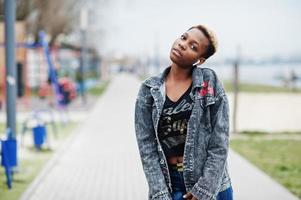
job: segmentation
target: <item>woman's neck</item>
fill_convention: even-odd
[[[170,71],[167,76],[170,81],[175,82],[181,82],[190,81],[192,78],[191,73],[192,75],[192,67],[181,67],[178,65],[174,63],[172,63]]]

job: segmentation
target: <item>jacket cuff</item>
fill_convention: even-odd
[[[167,191],[161,191],[157,193],[156,193],[149,198],[149,199],[154,200],[172,200],[170,193]]]
[[[195,197],[199,200],[214,200],[215,195],[211,193],[207,190],[206,189],[199,186],[197,182],[193,187],[191,191],[190,191],[194,197]]]

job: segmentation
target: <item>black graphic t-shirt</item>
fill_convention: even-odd
[[[192,84],[183,95],[179,98],[177,102],[174,102],[168,98],[166,94],[166,99],[164,103],[163,110],[159,121],[158,132],[158,136],[160,141],[162,145],[163,150],[166,156],[166,157],[177,156],[183,156],[186,137],[187,131],[187,123],[190,117],[193,106],[193,102],[189,94],[191,90]]]

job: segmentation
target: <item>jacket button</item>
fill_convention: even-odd
[[[160,164],[164,164],[165,161],[162,159],[160,160]]]

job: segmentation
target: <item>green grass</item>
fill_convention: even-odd
[[[256,93],[260,92],[265,93],[290,93],[294,92],[295,93],[301,93],[301,89],[299,88],[293,91],[291,89],[284,87],[278,86],[280,87],[275,86],[271,86],[262,84],[256,84],[244,83],[240,83],[239,86],[239,91],[242,92],[252,92]],[[233,90],[233,83],[229,81],[224,81],[223,84],[227,92],[232,92]]]
[[[19,163],[18,164],[20,168],[20,171],[14,175],[13,180],[13,187],[10,191],[7,187],[6,182],[5,184],[6,178],[4,175],[4,168],[1,167],[0,172],[0,176],[1,180],[0,185],[0,195],[2,200],[17,200],[26,189],[30,183],[31,183],[41,170],[44,165],[49,159],[53,153],[50,151],[47,152],[38,153],[32,152],[31,151],[32,156],[30,158],[24,159],[18,159]]]
[[[105,82],[101,82],[96,85],[88,90],[88,92],[90,95],[97,96],[101,95],[105,89],[106,89],[109,84],[110,81],[103,81]]]
[[[5,136],[6,126],[4,123],[0,122],[0,138],[4,136]],[[16,124],[16,128],[17,132],[20,132],[22,125],[22,124],[17,122]]]
[[[232,137],[230,144],[231,148],[243,156],[268,174],[277,181],[284,186],[301,199],[301,133],[281,133],[267,134],[260,132],[249,132],[240,135]]]
[[[0,123],[0,138],[2,134],[3,136],[4,134],[5,128],[5,124],[4,123]]]
[[[19,153],[23,150],[22,155],[27,154],[23,158],[18,156],[18,172],[14,174],[13,181],[13,186],[12,190],[9,190],[6,185],[6,178],[4,174],[4,169],[2,166],[0,169],[0,192],[1,200],[17,200],[20,196],[34,179],[38,174],[49,159],[50,159],[54,152],[54,150],[50,149],[45,149],[41,151],[37,151],[34,147],[27,147],[19,149]],[[57,126],[59,137],[57,138],[62,144],[64,140],[68,137],[77,124],[75,123],[70,123],[65,126]],[[4,124],[0,124],[0,130],[4,130]],[[50,135],[53,132],[48,131]]]

